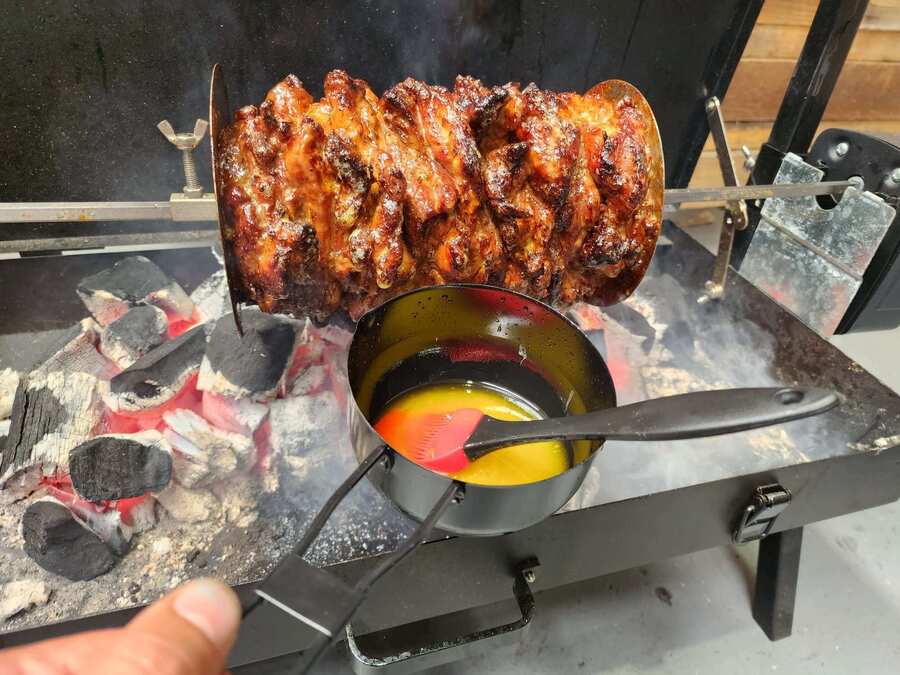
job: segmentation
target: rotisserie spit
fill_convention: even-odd
[[[223,229],[239,295],[268,311],[310,315],[322,320],[340,308],[355,318],[393,295],[419,286],[455,282],[491,283],[560,304],[583,300],[609,305],[629,295],[643,277],[659,234],[663,194],[663,159],[655,120],[643,96],[629,84],[612,79],[583,94],[559,93],[513,83],[489,88],[474,78],[458,76],[453,90],[408,79],[377,97],[365,82],[336,69],[325,78],[324,97],[316,102],[296,77],[288,76],[270,91],[261,106],[243,106],[215,140],[217,192],[224,218]]]

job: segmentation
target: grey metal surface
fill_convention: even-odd
[[[741,267],[742,275],[822,335],[832,335],[861,284],[862,276],[896,214],[895,210],[874,194],[850,186],[833,209],[820,208],[814,197],[767,200],[761,212],[761,220]],[[791,184],[816,183],[824,176],[822,171],[805,163],[799,156],[788,153],[774,182]]]

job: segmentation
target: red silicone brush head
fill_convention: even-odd
[[[473,408],[464,408],[448,413],[414,415],[398,411],[390,411],[378,421],[374,428],[384,439],[403,454],[425,468],[442,473],[452,474],[465,468],[469,463],[463,447],[484,415],[481,411]]]

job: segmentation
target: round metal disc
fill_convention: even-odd
[[[239,305],[242,299],[236,266],[237,261],[233,249],[233,233],[226,217],[224,202],[222,180],[220,175],[217,148],[222,128],[232,119],[223,73],[219,64],[214,64],[211,76],[209,113],[210,125],[210,143],[214,192],[217,204],[219,229],[224,260],[224,264],[234,320],[239,334],[243,334]]]
[[[652,258],[661,227],[665,181],[664,156],[657,122],[648,102],[638,89],[631,84],[621,80],[614,79],[601,82],[592,88],[585,94],[601,97],[615,105],[621,102],[630,101],[639,114],[642,122],[648,168],[648,186],[644,199],[638,207],[645,222],[654,222],[656,226],[655,234],[646,237],[641,264],[635,267],[626,269],[607,283],[594,299],[598,304],[609,305],[625,299],[632,293],[641,281]]]

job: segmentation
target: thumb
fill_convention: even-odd
[[[241,610],[238,598],[227,585],[212,579],[200,579],[186,584],[140,613],[123,629],[114,651],[99,655],[97,673],[158,673],[168,675],[201,675],[221,673],[224,669],[227,656],[235,640],[240,622]]]

